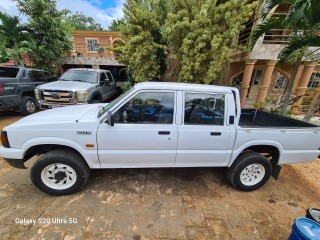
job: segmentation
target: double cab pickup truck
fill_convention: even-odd
[[[68,69],[56,82],[44,84],[39,86],[35,89],[35,95],[41,109],[50,109],[58,107],[68,106],[77,104],[96,103],[100,103],[116,96],[119,92],[114,79],[110,71],[108,70],[82,68]]]
[[[37,86],[55,80],[54,76],[48,72],[43,70],[21,67],[14,67],[0,66],[0,110],[13,109],[26,115],[28,115],[37,112],[37,103],[35,97],[34,91]]]
[[[108,104],[93,104],[54,109],[34,114],[4,128],[1,135],[2,147],[0,147],[0,156],[13,166],[20,168],[25,168],[24,162],[36,155],[40,156],[33,166],[30,173],[33,184],[41,190],[51,195],[64,195],[79,191],[88,181],[90,169],[111,168],[227,167],[227,178],[237,190],[249,191],[257,189],[266,183],[270,176],[277,178],[282,164],[305,162],[314,160],[320,155],[320,127],[290,118],[278,116],[257,110],[240,109],[239,92],[236,88],[228,87],[162,82],[164,83],[138,83],[130,90]]]

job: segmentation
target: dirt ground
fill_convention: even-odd
[[[320,207],[320,159],[310,163],[283,166],[279,180],[270,179],[268,183],[259,190],[252,192],[240,192],[232,188],[227,181],[224,168],[149,169],[134,169],[96,170],[92,171],[89,182],[81,192],[69,196],[53,197],[39,191],[33,186],[29,177],[30,168],[25,170],[12,168],[2,158],[0,161],[0,239],[135,239],[249,239],[287,239],[291,231],[291,227],[295,218],[305,216],[306,209],[310,207]],[[10,112],[0,112],[0,129],[22,117]],[[35,159],[31,159],[26,165],[30,167]]]

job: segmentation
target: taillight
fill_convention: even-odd
[[[2,131],[1,134],[1,142],[4,147],[9,148],[10,148],[10,145],[8,140],[7,133],[6,131]]]

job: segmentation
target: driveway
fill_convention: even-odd
[[[7,239],[123,239],[278,239],[287,239],[291,231],[291,227],[294,219],[305,215],[305,211],[310,207],[320,207],[320,160],[310,163],[283,166],[279,180],[270,179],[268,183],[259,190],[252,192],[240,192],[232,188],[227,181],[224,168],[128,169],[104,170],[96,170],[92,171],[89,182],[81,192],[69,196],[53,197],[39,191],[33,186],[29,177],[30,168],[26,170],[15,169],[9,166],[4,160],[0,158],[0,239]],[[20,118],[16,113],[6,112],[0,112],[0,129]],[[35,159],[31,159],[26,165],[30,167]]]

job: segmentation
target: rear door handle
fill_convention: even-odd
[[[213,136],[220,136],[221,134],[221,132],[211,132],[210,135]]]
[[[158,134],[161,135],[169,135],[170,133],[170,131],[159,131]]]

